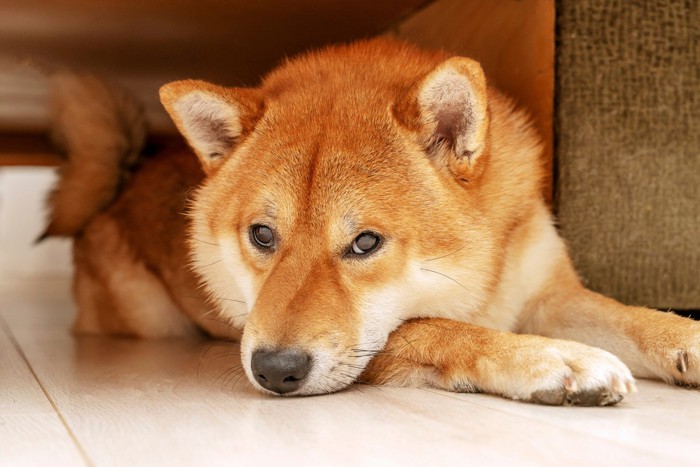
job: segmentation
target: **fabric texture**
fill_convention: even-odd
[[[557,153],[556,210],[562,234],[568,241],[577,269],[589,287],[626,303],[661,308],[700,309],[700,3],[696,0],[560,0],[557,4]]]

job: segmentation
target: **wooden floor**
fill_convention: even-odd
[[[73,313],[66,281],[5,282],[0,282],[0,466],[47,465],[233,465],[237,466],[354,465],[597,465],[700,465],[700,391],[670,387],[656,382],[640,381],[639,392],[613,408],[555,408],[512,402],[485,395],[447,393],[442,391],[356,386],[334,395],[300,398],[270,398],[252,391],[241,372],[237,346],[194,340],[147,341],[72,337],[68,330]]]

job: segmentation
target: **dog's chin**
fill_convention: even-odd
[[[250,364],[244,365],[247,377],[252,386],[257,390],[267,395],[288,397],[301,396],[310,396],[327,394],[340,391],[355,383],[369,361],[370,357],[360,357],[352,360],[362,360],[358,361],[348,362],[341,360],[330,361],[326,358],[316,360],[313,368],[300,387],[294,391],[282,394],[263,388],[255,379],[250,369]]]
[[[331,378],[324,378],[314,382],[308,381],[298,389],[292,392],[281,394],[265,389],[256,382],[251,380],[251,383],[255,389],[267,395],[282,397],[293,397],[312,396],[328,394],[340,391],[350,386],[355,381],[351,381],[347,383],[335,380]]]

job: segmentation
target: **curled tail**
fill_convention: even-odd
[[[39,240],[49,236],[70,236],[79,232],[91,218],[105,208],[115,198],[131,167],[137,162],[146,138],[146,126],[143,108],[128,92],[112,86],[93,76],[59,73],[51,76],[51,90],[50,113],[52,138],[65,156],[65,160],[59,171],[59,178],[48,200],[50,214],[48,227]]]

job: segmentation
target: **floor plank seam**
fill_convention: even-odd
[[[54,410],[60,421],[66,430],[69,436],[75,445],[87,466],[93,467],[95,465],[90,458],[65,418],[59,408],[38,376],[9,326],[0,314],[0,326],[4,331],[7,337],[15,348],[18,353],[30,372],[46,398]]]

